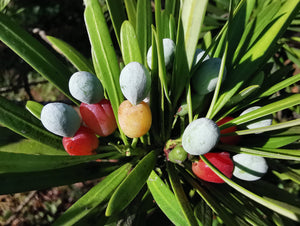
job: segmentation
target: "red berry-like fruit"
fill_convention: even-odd
[[[99,141],[97,137],[93,131],[86,127],[82,126],[78,129],[78,130],[73,137],[63,137],[62,143],[63,142],[64,149],[71,155],[90,155],[95,154],[94,150],[98,147],[99,143]]]
[[[232,127],[227,128],[220,131],[221,135],[220,140],[220,142],[225,144],[236,145],[240,140],[240,136],[222,136],[222,134],[231,133],[236,131],[237,130],[236,126],[232,126]],[[216,124],[219,126],[225,124],[225,123],[230,121],[234,119],[233,117],[227,116],[217,122]]]
[[[220,153],[208,153],[204,155],[211,163],[225,175],[229,178],[231,178],[233,173],[234,166],[233,162],[230,158],[230,156],[228,152],[222,152]],[[194,162],[192,165],[192,170],[195,175],[199,178],[206,181],[216,183],[224,183],[224,181],[216,174],[209,168],[209,166],[200,159],[198,162]]]
[[[91,104],[81,103],[80,108],[80,113],[85,124],[98,135],[103,137],[107,136],[111,134],[116,130],[117,126],[116,120],[111,105],[110,101],[106,99],[102,99],[99,103],[93,104]]]

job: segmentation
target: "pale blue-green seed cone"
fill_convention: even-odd
[[[191,83],[193,89],[196,93],[200,95],[204,95],[209,93],[215,90],[217,84],[219,72],[221,65],[221,59],[219,58],[211,58],[207,60],[201,63],[201,64],[197,70],[192,76]],[[226,76],[226,69],[225,67],[223,76],[222,80],[223,82]]]
[[[164,38],[166,39],[163,39],[163,43],[164,59],[166,68],[169,69],[172,67],[173,59],[174,61],[175,51],[175,44],[173,40],[168,38]],[[152,46],[148,49],[147,56],[147,63],[149,68],[152,69]]]
[[[88,72],[83,71],[79,71],[79,72],[74,73],[71,77],[69,81],[69,89],[72,96],[83,103],[92,104],[98,103],[100,101],[104,98],[104,92],[103,87],[99,79],[95,76]]]
[[[119,80],[122,93],[133,105],[136,105],[146,98],[150,90],[151,84],[151,78],[149,73],[145,66],[137,62],[131,62],[125,66],[121,72]]]
[[[219,141],[220,133],[219,127],[217,126],[215,122],[207,118],[200,118],[192,122],[186,127],[182,137],[182,145],[185,151],[192,155],[202,155],[212,150],[218,142]]]
[[[267,162],[266,161],[263,157],[242,153],[233,156],[234,168],[233,175],[238,178],[242,180],[249,181],[253,181],[258,180],[267,172],[268,168]]]
[[[46,105],[42,108],[41,115],[41,121],[44,127],[51,132],[57,135],[64,137],[72,137],[76,133],[80,126],[81,121],[79,116],[77,112],[70,106],[66,104],[62,103],[50,103]]]

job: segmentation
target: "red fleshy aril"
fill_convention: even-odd
[[[63,142],[64,149],[71,155],[90,155],[95,154],[94,150],[98,147],[99,143],[99,141],[96,135],[93,131],[88,128],[84,126],[81,126],[78,130],[73,137],[63,137],[62,143]]]
[[[225,175],[229,178],[231,178],[233,173],[234,166],[233,161],[232,161],[228,152],[222,152],[218,153],[208,153],[204,155],[211,163]],[[223,179],[221,179],[218,175],[214,173],[204,161],[200,159],[198,162],[194,162],[192,165],[192,170],[195,175],[199,178],[206,181],[216,183],[224,183]]]

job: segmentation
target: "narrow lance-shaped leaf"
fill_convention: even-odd
[[[277,202],[270,200],[264,198],[246,189],[229,179],[212,164],[203,156],[199,156],[212,170],[215,173],[227,183],[227,184],[246,196],[251,199],[266,207],[295,221],[300,221],[299,214],[300,213],[297,213],[293,212],[293,210],[277,203]]]
[[[138,0],[137,5],[136,26],[136,33],[139,45],[143,63],[146,67],[147,61],[146,57],[149,46],[150,48],[151,42],[151,28],[152,18],[151,3],[150,1]]]
[[[98,1],[96,0],[85,0],[86,7],[84,13],[85,21],[90,40],[92,47],[92,55],[95,69],[97,77],[99,78],[104,88],[107,93],[113,109],[117,123],[118,123],[118,108],[123,99],[123,97],[119,83],[120,70],[117,58],[106,22],[104,15]],[[120,130],[121,135],[124,143],[129,144],[123,132]]]
[[[296,105],[299,104],[300,96],[300,94],[297,94],[293,95],[283,99],[267,105],[243,115],[240,116],[220,126],[221,130],[225,128],[227,128],[233,125],[237,125],[262,117],[266,115],[269,115],[273,113]]]
[[[61,216],[57,220],[53,225],[73,225],[88,214],[95,208],[100,204],[109,198],[112,193],[116,188],[124,179],[128,173],[131,168],[131,164],[127,163],[107,176],[99,183],[83,196],[74,204]]]
[[[109,12],[110,16],[114,29],[119,45],[121,48],[120,37],[120,32],[122,23],[127,19],[126,15],[125,14],[125,10],[123,6],[123,1],[121,0],[106,0],[106,2]]]
[[[273,55],[275,50],[276,42],[286,29],[290,22],[298,11],[300,4],[298,0],[291,0],[291,1],[283,3],[281,7],[274,16],[274,20],[270,22],[267,30],[257,39],[255,43],[243,56],[238,65],[230,74],[230,80],[229,76],[225,82],[224,87],[226,87],[217,102],[214,109],[214,115],[218,112],[239,89],[243,83],[243,81],[247,81],[250,76]]]
[[[0,146],[0,152],[19,153],[25,154],[44,155],[62,155],[67,156],[68,154],[65,150],[56,148],[43,144],[31,139],[24,139],[20,141],[12,143],[6,145]]]
[[[1,186],[0,187],[0,194],[9,194],[28,191],[33,190],[38,190],[47,189],[53,187],[72,184],[78,182],[100,178],[103,176],[107,176],[107,174],[118,168],[118,165],[112,163],[108,163],[88,162],[89,163],[84,163],[62,168],[31,172],[5,173],[0,175]]]
[[[7,127],[13,131],[27,138],[33,139],[41,143],[57,148],[62,149],[62,138],[55,135],[45,130],[40,121],[36,118],[28,111],[24,108],[15,104],[12,102],[0,96],[0,122],[2,125]]]
[[[267,148],[263,148],[253,147],[254,148],[246,147],[241,147],[229,145],[218,145],[218,146],[220,149],[234,152],[239,153],[246,153],[264,157],[271,158],[279,159],[292,160],[300,160],[300,152],[299,150],[285,149]]]
[[[182,11],[182,15],[181,19],[182,19],[185,41],[185,46],[189,68],[191,68],[193,60],[194,55],[200,34],[201,29],[206,11],[206,9],[208,1],[206,0],[198,1],[200,0],[187,0],[183,1]]]
[[[95,74],[93,66],[91,62],[87,59],[78,51],[73,47],[67,43],[57,38],[51,36],[47,36],[47,38],[50,42],[51,43],[53,48],[68,59],[72,64],[75,67],[80,71],[85,71]]]
[[[52,155],[46,155],[26,154],[18,153],[4,152],[0,152],[0,173],[29,172],[36,171],[40,171],[52,169],[56,169],[78,164],[98,159],[104,158],[111,155],[110,153],[101,154],[97,155],[81,156],[74,156]]]
[[[45,47],[28,33],[20,27],[7,16],[1,13],[0,14],[0,40],[3,42],[30,65],[39,73],[52,83],[63,93],[71,100],[75,103],[79,103],[70,95],[68,88],[68,83],[69,77],[71,73],[65,65],[60,61]]]
[[[37,102],[33,101],[27,101],[26,105],[26,109],[31,112],[32,116],[33,115],[40,120],[41,110],[42,112],[43,105]]]
[[[124,21],[121,28],[120,38],[121,42],[121,49],[123,58],[125,65],[126,65],[131,62],[138,62],[142,64],[143,64],[143,60],[142,59],[140,50],[139,45],[135,31],[132,25],[129,21]]]
[[[160,179],[158,175],[153,171],[152,171],[147,181],[147,184],[150,191],[154,199],[159,207],[174,225],[188,225],[188,223],[182,213],[181,208],[177,200],[174,195],[164,182]]]
[[[180,179],[177,173],[173,164],[174,163],[171,163],[167,162],[167,167],[169,175],[169,177],[175,196],[178,201],[182,211],[186,219],[186,220],[189,224],[190,225],[197,225],[197,221],[194,214],[192,210],[192,208],[188,199],[181,184]]]
[[[128,16],[128,18],[130,22],[134,27],[135,29],[136,23],[136,8],[137,8],[136,4],[136,0],[124,0],[125,5],[127,14]]]
[[[120,212],[127,207],[130,203],[136,196],[142,188],[146,182],[149,176],[155,165],[157,156],[155,152],[156,151],[152,151],[144,157],[130,173],[126,178],[120,185],[113,194],[108,204],[105,214],[107,217]]]

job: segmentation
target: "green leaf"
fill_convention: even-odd
[[[10,2],[12,0],[0,0],[0,12],[3,11]]]
[[[47,38],[50,42],[53,48],[58,52],[67,58],[72,64],[75,67],[80,71],[85,71],[95,74],[93,66],[89,60],[87,59],[79,52],[73,47],[67,43],[57,38],[51,36],[47,36]]]
[[[232,135],[235,134],[240,135],[244,135],[256,133],[260,133],[270,131],[278,130],[288,128],[290,128],[294,126],[299,126],[300,124],[300,119],[294,119],[296,120],[286,121],[288,122],[283,122],[268,126],[264,127],[262,127],[254,129],[241,130],[237,131],[234,133],[232,133]],[[226,134],[229,135],[229,134],[230,133]]]
[[[252,85],[242,90],[237,94],[232,97],[228,102],[226,105],[226,106],[229,105],[234,105],[239,103],[254,92],[261,87],[258,86],[260,85]]]
[[[201,1],[197,0],[185,0],[184,2],[183,0],[182,11],[182,18],[181,16],[183,26],[184,34],[185,46],[187,58],[187,60],[189,68],[191,68],[196,48],[199,38],[201,30],[202,25],[206,11],[206,9],[208,1],[206,0]]]
[[[148,48],[150,47],[151,43],[151,30],[152,18],[151,3],[150,1],[138,0],[137,4],[136,25],[136,33],[139,45],[142,58],[143,62],[144,65],[147,66],[147,59],[146,59]]]
[[[106,216],[110,216],[118,213],[125,209],[136,196],[142,188],[146,182],[149,176],[155,165],[157,155],[156,155],[155,151],[152,151],[144,157],[130,173],[126,178],[120,185],[113,194],[108,204],[105,214]]]
[[[71,73],[65,65],[60,61],[45,47],[35,39],[31,35],[21,28],[15,23],[7,16],[1,13],[0,14],[0,40],[4,43],[23,59],[39,73],[58,88],[59,90],[75,103],[79,103],[70,95],[68,88],[68,81]]]
[[[9,194],[29,191],[32,190],[40,190],[47,189],[53,187],[72,184],[78,182],[100,178],[106,175],[114,170],[118,167],[115,163],[109,163],[87,162],[89,163],[84,163],[62,168],[43,171],[28,172],[8,173],[0,174],[1,185],[0,188],[0,194]]]
[[[41,171],[45,170],[56,169],[74,165],[98,159],[104,158],[112,154],[104,154],[85,156],[74,156],[52,155],[46,155],[26,154],[18,153],[4,152],[0,152],[0,173],[5,173],[28,172]]]
[[[210,192],[210,191],[205,189],[203,185],[202,187],[191,175],[191,173],[189,174],[184,170],[180,168],[179,168],[184,178],[196,191],[199,195],[212,210],[221,217],[222,221],[224,221],[226,225],[238,225],[238,224],[235,218],[232,214],[232,213],[222,206],[220,204]]]
[[[178,24],[176,41],[175,60],[174,58],[173,71],[171,81],[171,93],[170,95],[172,99],[172,103],[176,104],[179,98],[181,97],[182,93],[186,87],[186,85],[189,80],[189,70],[186,51],[184,36],[184,32],[182,23],[181,19],[179,19]]]
[[[246,146],[253,146],[253,143],[255,143],[255,146],[259,147],[270,148],[278,148],[292,143],[300,139],[300,126],[295,126],[293,127],[287,128],[285,129],[267,132],[261,133],[260,134],[248,135],[247,138],[242,140],[241,145]]]
[[[221,130],[229,127],[233,125],[239,125],[247,122],[264,116],[269,115],[273,113],[299,104],[300,96],[300,94],[296,94],[291,96],[290,96],[281,100],[273,102],[273,103],[263,106],[260,108],[238,117],[234,119],[229,122],[222,125],[220,127]]]
[[[289,86],[299,81],[300,79],[300,73],[296,75],[295,75],[280,82],[279,82],[273,86],[266,90],[258,96],[261,97],[265,97],[271,95],[276,92]]]
[[[26,106],[25,106],[28,111],[38,119],[40,120],[40,117],[42,109],[44,106],[41,104],[37,102],[33,101],[27,101]]]
[[[239,62],[237,66],[233,71],[229,71],[229,75],[224,83],[224,91],[220,96],[213,111],[215,115],[229,100],[248,79],[248,78],[264,64],[265,64],[270,57],[274,54],[277,40],[281,36],[288,26],[295,15],[298,11],[300,4],[298,0],[291,0],[291,1],[283,3],[280,8],[277,12],[273,17],[272,21],[269,21],[267,28],[255,41],[255,42],[247,52],[243,56]],[[259,20],[257,23],[259,24]]]
[[[282,205],[277,202],[267,199],[256,194],[248,190],[229,179],[212,164],[203,156],[199,156],[209,167],[215,173],[222,179],[230,186],[244,195],[262,205],[286,217],[299,222],[300,220],[298,211],[296,212],[292,209],[283,205]]]
[[[62,138],[55,135],[45,130],[40,121],[36,118],[28,111],[24,108],[15,104],[12,102],[0,96],[0,124],[7,127],[13,131],[27,138],[32,139],[52,147],[62,149]]]
[[[171,183],[172,188],[175,194],[176,199],[177,199],[183,213],[189,225],[197,225],[197,221],[194,214],[192,210],[192,208],[188,199],[181,184],[180,179],[176,171],[173,163],[167,162],[167,169],[169,174],[169,178]]]
[[[136,7],[137,9],[136,3],[137,5],[136,0],[124,0],[127,14],[128,18],[130,22],[134,27],[135,29],[136,23],[136,10],[137,12]]]
[[[68,155],[68,153],[62,149],[60,149],[48,146],[30,139],[25,139],[18,142],[13,143],[2,146],[0,146],[0,152],[19,153],[27,154],[44,155]]]
[[[107,26],[106,21],[101,8],[97,0],[85,0],[86,7],[84,14],[85,21],[90,41],[92,48],[92,53],[94,65],[97,77],[99,78],[104,88],[107,93],[113,109],[117,123],[118,123],[118,108],[120,104],[123,100],[123,97],[119,83],[120,70],[117,57],[110,37],[110,33]],[[120,129],[121,136],[124,143],[128,144],[127,139],[124,134]]]
[[[111,20],[113,25],[117,40],[118,40],[119,46],[121,46],[120,43],[120,32],[122,23],[127,19],[123,5],[123,1],[121,0],[106,0],[106,3],[109,11],[110,17]]]
[[[292,160],[300,160],[300,152],[299,150],[285,149],[267,148],[251,147],[243,147],[228,145],[221,145],[221,144],[217,147],[223,150],[230,151],[238,153],[246,153],[264,157],[271,158],[279,159]]]
[[[159,207],[174,225],[188,225],[188,223],[182,213],[181,208],[177,200],[172,192],[167,186],[159,177],[154,171],[152,171],[147,181],[147,184],[150,191],[154,199]]]
[[[142,59],[140,50],[139,45],[135,31],[132,25],[129,21],[124,21],[122,25],[120,35],[121,45],[121,49],[123,58],[125,65],[126,65],[131,62],[138,62],[142,64],[143,64],[143,60]]]
[[[73,225],[88,214],[93,210],[99,205],[108,199],[112,193],[117,187],[124,179],[128,173],[131,168],[131,164],[127,163],[107,176],[99,183],[95,186],[74,204],[61,216],[57,220],[53,225]]]

